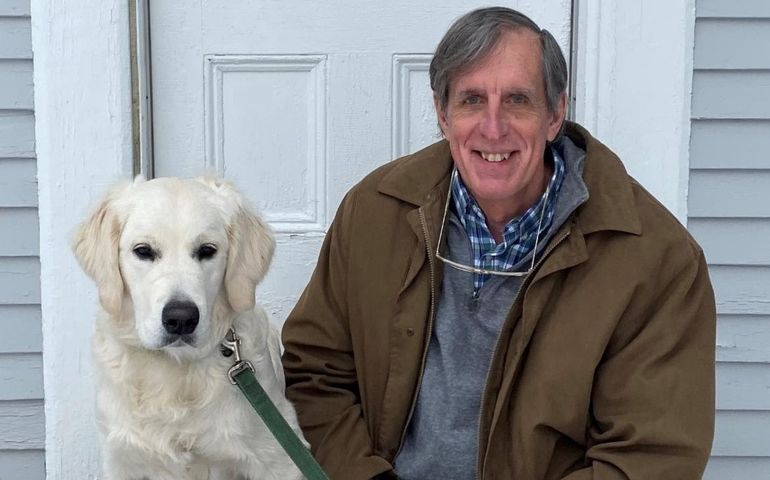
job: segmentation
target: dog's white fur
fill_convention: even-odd
[[[294,410],[284,395],[285,382],[281,366],[279,335],[255,301],[254,290],[268,269],[275,244],[269,229],[248,207],[230,184],[213,178],[183,179],[164,178],[147,181],[140,179],[111,188],[91,217],[76,232],[73,248],[84,270],[96,281],[103,311],[97,321],[93,346],[98,375],[97,411],[104,438],[104,472],[106,480],[294,479],[302,476],[236,387],[230,384],[226,374],[235,357],[224,358],[219,346],[231,326],[242,339],[242,357],[253,362],[260,383],[297,434],[302,438]],[[184,338],[170,339],[161,322],[162,309],[171,300],[193,301],[201,315],[195,331]],[[137,245],[148,245],[157,256],[153,259],[143,258],[134,251]],[[209,259],[195,255],[201,245],[215,246],[217,252]]]

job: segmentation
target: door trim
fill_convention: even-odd
[[[152,122],[152,86],[151,63],[150,18],[149,0],[129,1],[129,28],[132,106],[133,173],[149,179],[154,177]]]
[[[618,2],[614,0],[573,0],[573,26],[577,31],[574,52],[575,57],[573,75],[574,118],[618,154],[631,174],[675,215],[685,226],[687,217],[687,190],[689,179],[689,149],[695,13],[695,0],[679,2]]]
[[[35,129],[39,201],[41,310],[42,314],[46,476],[50,479],[96,479],[100,470],[99,436],[97,432],[91,348],[91,334],[97,314],[97,293],[94,283],[83,273],[71,251],[70,243],[75,226],[83,221],[108,186],[121,179],[130,180],[133,172],[131,87],[128,8],[129,0],[30,0],[34,62]]]

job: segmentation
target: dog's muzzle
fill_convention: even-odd
[[[162,324],[167,333],[173,336],[182,336],[191,334],[198,325],[200,315],[197,306],[192,301],[186,301],[172,300],[166,304],[162,311]]]

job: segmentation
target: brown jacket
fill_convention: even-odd
[[[702,251],[681,225],[647,192],[628,175],[615,155],[580,127],[570,123],[566,134],[587,152],[583,178],[591,196],[554,235],[536,272],[525,281],[502,329],[484,390],[479,428],[479,479],[679,480],[700,479],[711,449],[714,416],[715,304]],[[287,394],[296,406],[303,429],[318,459],[333,479],[367,479],[389,470],[402,442],[416,397],[444,266],[433,257],[452,163],[447,143],[442,142],[381,167],[352,189],[343,201],[329,231],[313,277],[285,325],[283,333]]]

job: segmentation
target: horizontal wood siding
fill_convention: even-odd
[[[0,332],[4,332],[0,337],[0,354],[17,353],[40,353],[42,349],[42,337],[41,310],[39,304],[31,305],[0,305]]]
[[[45,454],[43,449],[7,450],[0,450],[0,479],[7,480],[45,479]]]
[[[6,110],[0,112],[0,158],[34,158],[35,154],[34,145],[34,115],[32,111],[18,110]]]
[[[704,478],[708,480],[745,479],[770,479],[770,56],[766,47],[770,44],[770,3],[766,0],[696,0],[696,15],[688,208],[688,228],[704,248],[716,294],[718,315],[717,340],[717,404],[716,431],[711,460]]]
[[[43,449],[45,441],[43,415],[43,403],[39,401],[13,401],[0,404],[0,431],[4,432],[0,441],[0,450],[23,449]]]
[[[30,4],[29,0],[3,0],[0,4],[0,16],[5,17],[24,17],[29,18],[30,14]]]
[[[767,152],[770,152],[770,119],[728,119],[694,118],[692,122],[691,137],[690,165],[693,173],[706,169],[736,170],[745,169],[766,170],[768,166]]]
[[[770,188],[770,170],[692,170],[690,179],[689,214],[691,218],[698,219],[709,217],[715,218],[732,219],[770,218],[770,203],[767,199],[767,195]],[[745,238],[738,235],[736,238]]]
[[[31,23],[29,17],[18,16],[20,17],[0,17],[0,58],[4,62],[10,59],[32,59],[31,38]]]
[[[3,174],[0,178],[0,204],[4,207],[37,207],[38,204],[36,170],[36,162],[34,158],[0,158],[0,170]]]
[[[743,18],[753,19],[754,18],[770,18],[770,3],[766,0],[697,0],[697,17],[698,21],[709,18],[728,18],[732,19]]]
[[[40,296],[39,231],[34,126],[34,101],[30,6],[29,0],[0,0],[0,480],[45,480],[45,435]]]
[[[0,91],[0,110],[31,110],[33,107],[33,83],[32,60],[5,60],[0,62],[0,76],[3,80],[3,87]],[[2,41],[0,38],[0,46]]]
[[[4,232],[4,238],[0,245],[0,257],[7,256],[35,256],[39,254],[39,225],[37,212],[37,208],[32,207],[28,208],[4,208],[0,207],[0,232]]]

